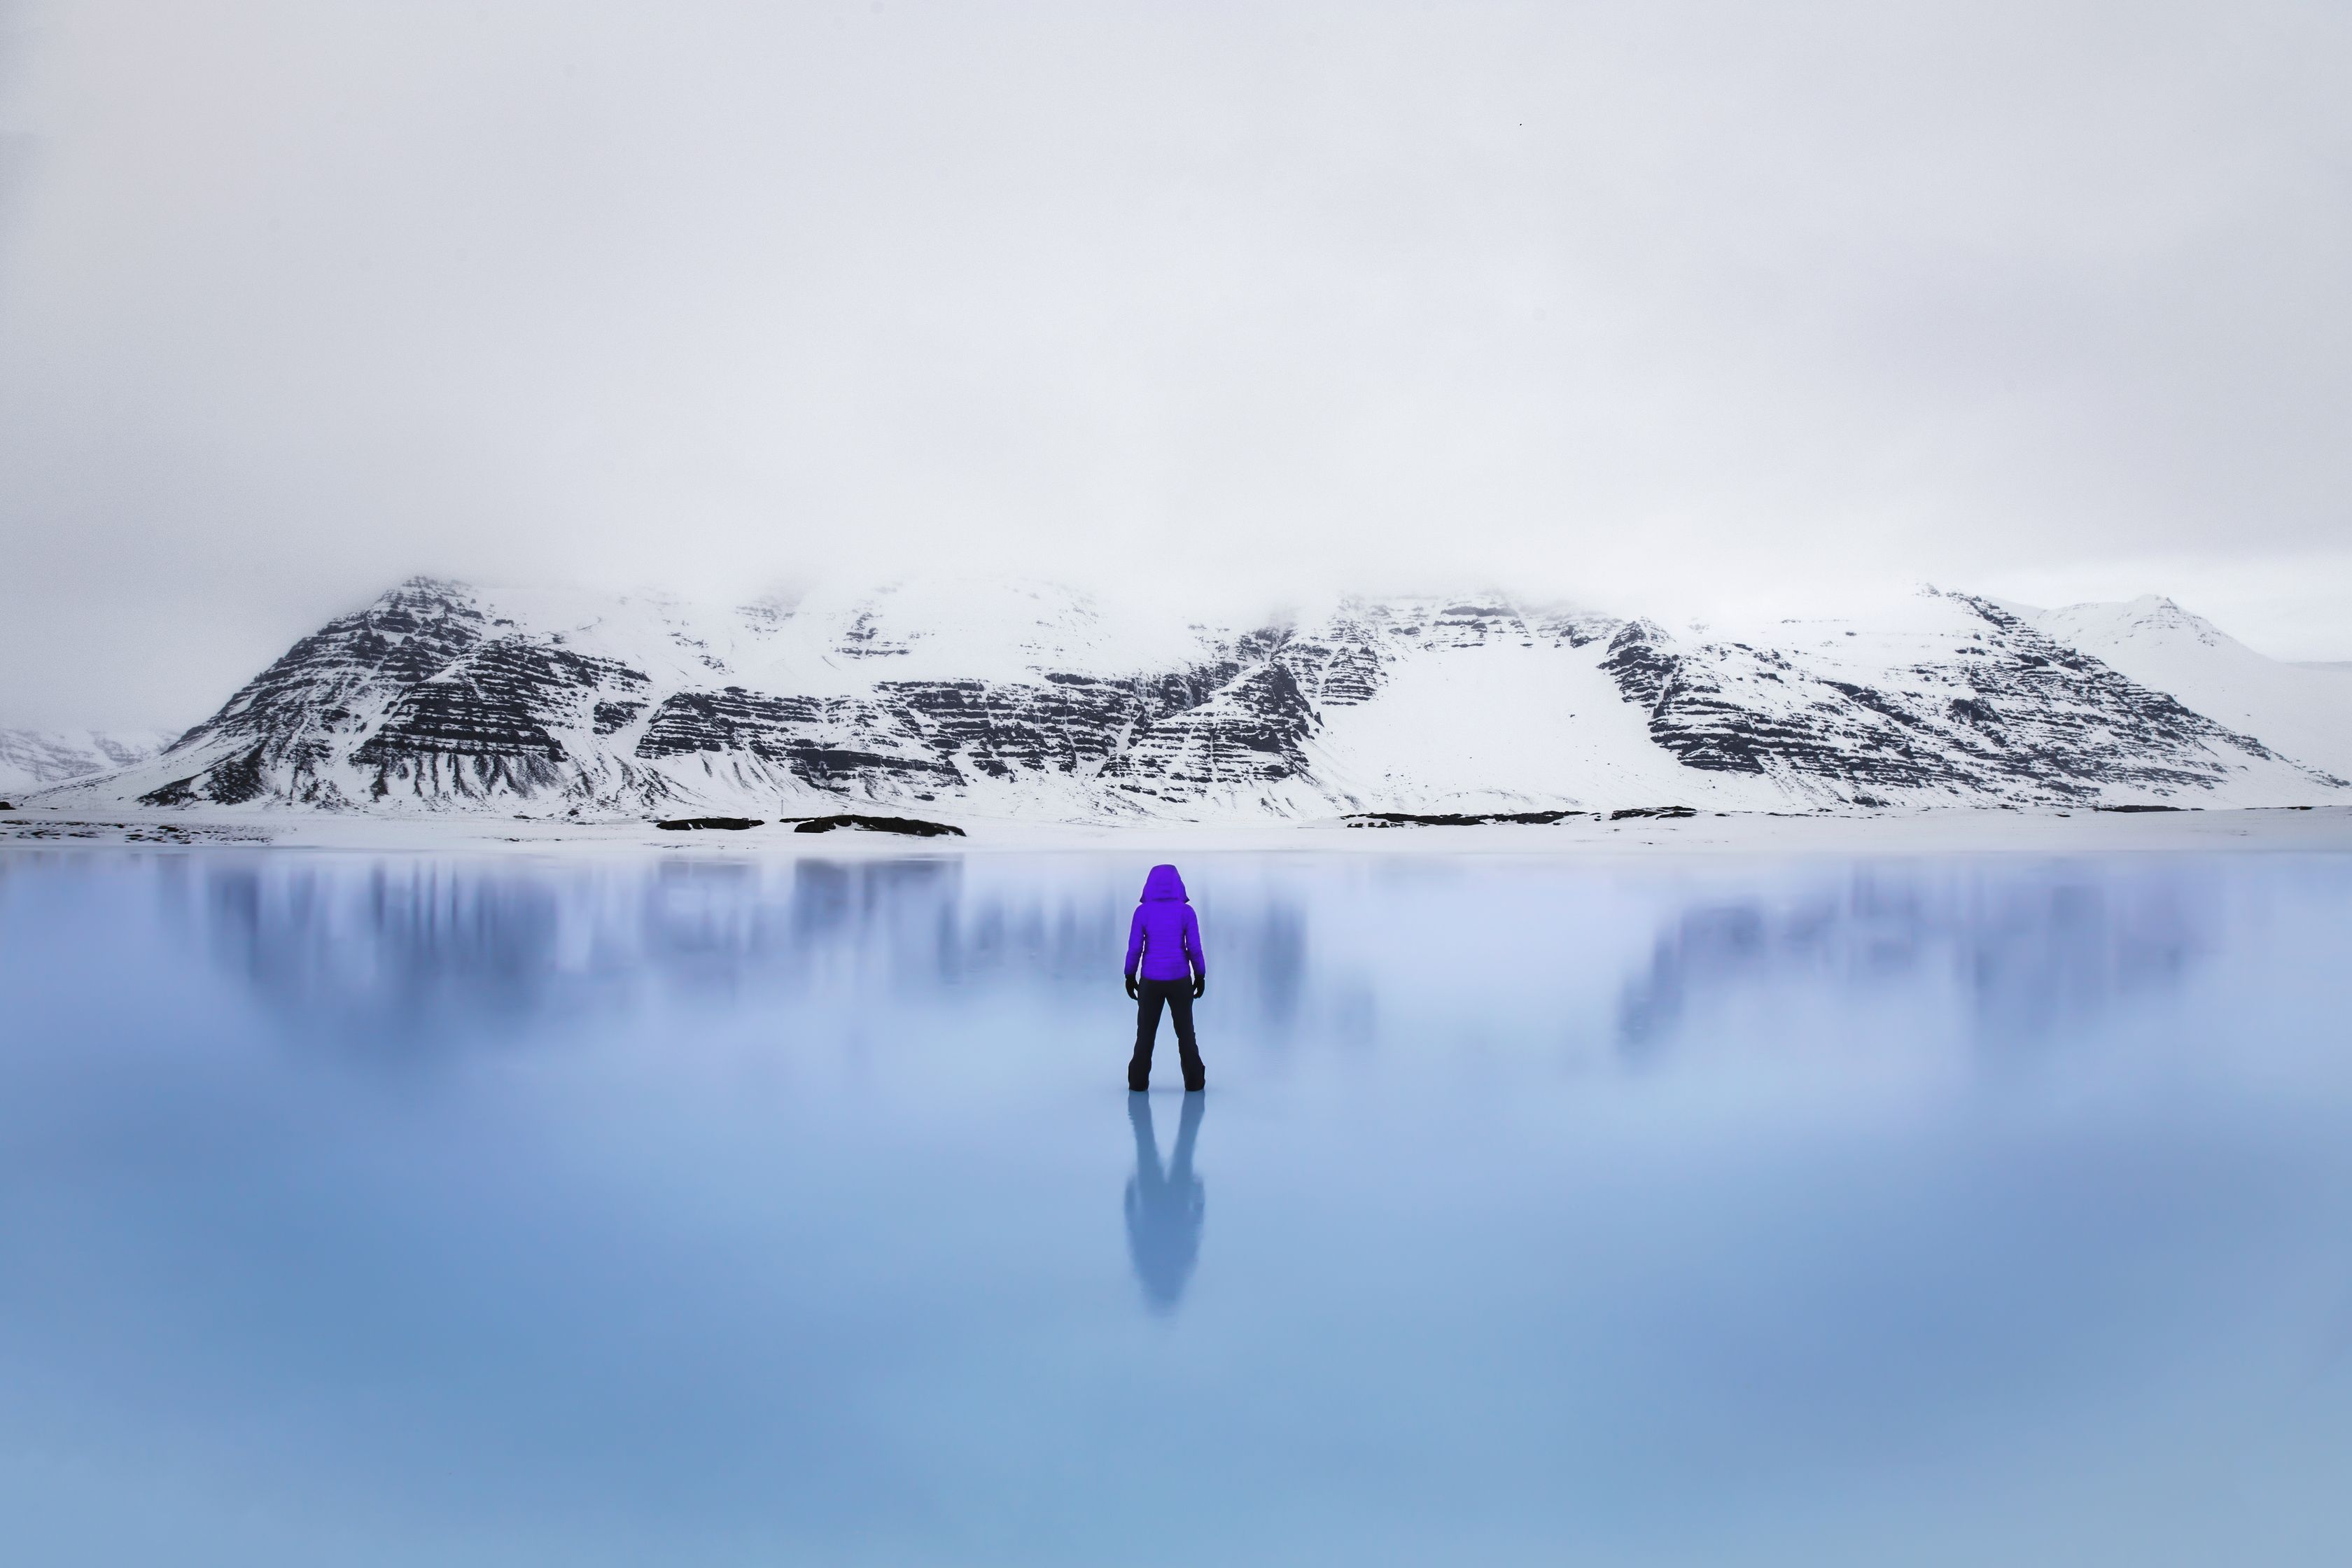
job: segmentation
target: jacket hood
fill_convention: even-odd
[[[1163,864],[1150,868],[1139,901],[1190,901],[1179,871],[1173,865]]]

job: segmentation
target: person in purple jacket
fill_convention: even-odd
[[[1197,918],[1175,866],[1161,865],[1151,868],[1131,922],[1125,965],[1125,991],[1139,1003],[1136,1042],[1128,1074],[1130,1091],[1146,1091],[1160,1017],[1164,1003],[1172,1014],[1186,1091],[1195,1093],[1204,1088],[1205,1069],[1194,1037],[1192,1003],[1205,993],[1205,971]]]

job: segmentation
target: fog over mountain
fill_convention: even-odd
[[[733,603],[830,584],[849,593],[905,567],[1023,574],[1254,621],[1318,596],[1507,592],[1673,624],[1831,612],[1930,581],[2039,605],[2179,594],[2273,658],[2352,658],[2352,215],[2340,185],[2352,146],[2352,10],[2322,3],[1538,5],[946,4],[328,5],[277,0],[137,7],[26,0],[0,16],[0,722],[53,729],[187,724],[295,639],[409,574]]]

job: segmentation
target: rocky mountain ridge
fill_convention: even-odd
[[[767,815],[839,809],[846,802],[1055,818],[1327,817],[1339,813],[1606,809],[1639,805],[1771,811],[1913,805],[2306,804],[2352,799],[2352,786],[2326,765],[2104,662],[2029,612],[1969,595],[1929,592],[1891,618],[1781,622],[1770,637],[1738,640],[1508,597],[1345,599],[1267,626],[1142,629],[1072,592],[1038,584],[900,584],[867,593],[714,609],[656,598],[499,592],[417,578],[302,639],[159,757],[52,792],[52,798],[154,805],[610,816],[702,809]]]

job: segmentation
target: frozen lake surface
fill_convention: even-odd
[[[1213,967],[1200,1025],[1211,1089],[1186,1101],[1167,1034],[1148,1101],[1122,1088],[1131,1015],[1116,973],[1143,857],[1011,855],[752,863],[109,851],[0,858],[0,1499],[14,1562],[68,1565],[1207,1563],[2340,1564],[2352,1517],[2352,858],[2292,855],[1664,861],[1207,855],[1184,858]]]

